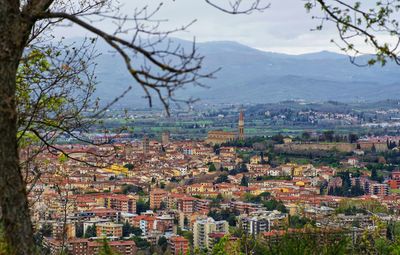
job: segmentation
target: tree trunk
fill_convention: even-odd
[[[27,28],[21,20],[19,9],[19,1],[0,1],[0,193],[1,221],[4,231],[4,237],[8,250],[7,254],[14,255],[30,255],[35,254],[33,238],[33,233],[26,192],[26,187],[22,177],[19,165],[19,159],[17,141],[17,117],[16,102],[15,98],[16,94],[16,74],[18,66],[24,47],[24,40],[26,40]]]

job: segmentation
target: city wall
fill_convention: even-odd
[[[362,150],[367,151],[371,151],[374,146],[377,152],[383,152],[388,150],[386,143],[372,143],[364,142],[359,144],[355,143],[302,143],[298,143],[278,144],[274,146],[275,151],[287,152],[318,151],[337,151],[346,153],[354,151],[358,147]]]

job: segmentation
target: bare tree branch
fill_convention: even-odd
[[[49,19],[56,18],[67,19],[97,35],[103,39],[122,56],[129,72],[133,77],[142,87],[145,92],[149,102],[152,107],[151,92],[155,92],[160,101],[161,101],[169,114],[169,100],[174,101],[174,92],[179,88],[186,84],[202,85],[198,81],[202,79],[213,77],[214,72],[203,74],[199,73],[204,58],[197,54],[195,45],[194,43],[190,53],[186,53],[184,49],[179,47],[171,50],[168,49],[164,50],[155,49],[153,45],[149,44],[151,48],[147,50],[142,46],[135,45],[134,40],[130,41],[105,32],[75,16],[65,13],[52,13],[50,12],[37,15],[36,18],[41,19]],[[150,62],[151,65],[144,63],[145,64],[134,68],[130,54],[138,54]],[[155,43],[162,41],[162,38]]]
[[[219,10],[226,13],[233,14],[250,14],[255,11],[263,11],[269,8],[271,3],[267,3],[263,0],[256,0],[252,1],[246,0],[247,1],[239,0],[230,1],[227,3],[225,3],[225,6],[215,2],[211,0],[205,0],[206,3]],[[242,6],[245,5],[244,7]]]
[[[316,6],[320,6],[322,11],[325,15],[322,17],[313,17],[322,21],[317,28],[319,30],[323,28],[324,21],[329,21],[335,23],[341,41],[344,45],[340,46],[339,43],[335,42],[343,51],[355,54],[349,58],[355,63],[356,57],[365,54],[369,54],[372,52],[362,52],[359,47],[359,43],[356,39],[360,39],[374,51],[375,58],[370,59],[366,65],[371,65],[378,62],[384,65],[388,59],[400,64],[399,50],[400,34],[399,23],[395,16],[399,11],[396,1],[377,1],[374,3],[368,3],[355,2],[351,4],[340,0],[316,0],[307,2],[305,7],[309,10]]]

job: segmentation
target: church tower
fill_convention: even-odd
[[[244,130],[244,113],[242,109],[240,112],[238,126],[238,136],[239,140],[243,141],[245,137]]]
[[[163,147],[164,146],[168,144],[169,144],[170,140],[170,132],[168,131],[166,131],[162,133],[162,140],[161,138],[162,142]]]
[[[144,154],[148,154],[149,152],[149,137],[148,139],[147,135],[144,135],[142,142],[142,149]]]

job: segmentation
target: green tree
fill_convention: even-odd
[[[217,178],[214,182],[216,184],[220,183],[229,182],[228,175],[229,174],[224,174],[226,173],[219,175]]]
[[[210,208],[219,208],[221,203],[224,199],[222,195],[222,194],[219,193],[217,196],[218,197],[212,198],[210,205]]]
[[[315,222],[311,222],[313,221],[307,218],[300,217],[296,215],[289,217],[289,227],[292,228],[300,229],[307,225],[308,224],[315,225]]]
[[[209,172],[215,172],[216,171],[216,167],[215,167],[214,163],[210,163],[208,169]]]
[[[76,237],[78,238],[82,238],[84,234],[83,231],[83,224],[82,224],[78,222],[78,223],[75,224],[76,233]]]
[[[266,200],[270,198],[271,197],[271,193],[267,192],[263,192],[257,196],[259,197],[263,200]]]
[[[161,249],[164,253],[165,252],[167,248],[168,242],[165,236],[161,236],[158,240],[157,245],[158,243],[158,245]]]
[[[131,229],[131,233],[135,235],[136,236],[140,236],[142,235],[142,231],[141,228],[137,227],[132,227]]]
[[[137,201],[136,206],[136,212],[137,214],[141,214],[141,213],[146,211],[150,209],[150,206],[149,201],[145,201],[141,198]]]
[[[330,130],[326,131],[324,131],[323,134],[323,139],[328,142],[333,142],[334,138],[334,131]]]
[[[52,224],[48,223],[42,225],[39,231],[42,235],[42,236],[47,237],[51,237],[53,231]]]
[[[378,180],[378,176],[377,171],[374,167],[371,171],[371,180],[376,180],[374,181]]]
[[[97,236],[96,227],[95,225],[90,225],[92,226],[88,226],[84,235],[85,239],[86,238],[96,237]]]
[[[208,216],[213,218],[213,219],[218,221],[222,220],[226,220],[230,226],[236,226],[236,215],[237,217],[240,213],[237,211],[229,209],[224,209],[218,210],[212,209],[208,214]]]
[[[354,197],[359,196],[361,196],[365,194],[365,193],[364,189],[359,185],[361,184],[357,182],[354,186],[351,187],[350,192],[350,196]]]
[[[193,232],[189,231],[184,231],[182,234],[182,236],[188,240],[191,245],[193,245]]]
[[[356,134],[352,133],[350,133],[348,137],[348,139],[350,143],[354,143],[357,142],[358,138],[358,136]]]
[[[150,247],[150,243],[144,239],[138,236],[135,236],[131,239],[133,239],[135,243],[139,250],[140,249],[145,249]]]
[[[266,209],[270,211],[275,210],[282,211],[280,212],[286,213],[287,211],[287,210],[284,204],[280,201],[278,201],[274,199],[269,199],[271,200],[265,201],[263,202],[263,206],[267,208]]]
[[[123,224],[122,233],[123,237],[128,237],[133,231],[133,229],[130,223],[128,222],[124,222]]]
[[[240,186],[244,186],[248,187],[249,183],[248,182],[248,177],[245,175],[244,174],[241,180]]]
[[[275,142],[279,144],[283,144],[284,142],[284,136],[282,134],[278,134],[271,137],[271,139]]]
[[[134,169],[134,165],[132,163],[128,163],[123,166],[128,169],[130,171],[132,171]]]
[[[311,135],[309,132],[303,132],[301,137],[302,137],[303,140],[308,141],[310,139]]]
[[[100,249],[99,248],[99,252],[98,255],[120,255],[120,254],[114,251],[113,250],[110,246],[106,238],[105,238],[101,241],[102,243],[102,245]]]
[[[211,252],[212,255],[228,255],[227,249],[226,248],[228,240],[228,236],[224,236],[215,244]]]
[[[144,193],[142,188],[141,187],[130,184],[126,184],[122,185],[122,192],[123,194],[134,193],[138,193],[139,195],[143,195]]]

